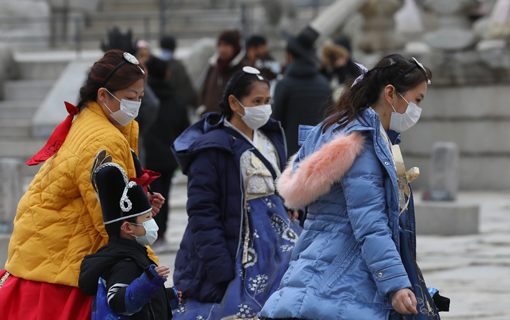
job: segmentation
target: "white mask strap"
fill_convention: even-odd
[[[107,89],[105,88],[106,91],[114,98],[118,101],[121,102],[121,100],[120,100]]]
[[[404,97],[401,93],[397,92],[408,105],[409,103]]]

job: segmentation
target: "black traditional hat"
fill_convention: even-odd
[[[100,202],[103,216],[103,223],[108,224],[148,213],[153,209],[142,186],[133,181],[129,181],[127,176],[121,166],[115,163],[111,162],[112,157],[106,155],[106,150],[101,150],[96,157],[91,172],[91,180],[97,197]]]
[[[315,42],[319,36],[318,32],[309,26],[307,26],[295,37],[289,36],[287,42],[287,51],[298,57],[304,58],[310,60],[315,60],[315,48],[314,46]]]

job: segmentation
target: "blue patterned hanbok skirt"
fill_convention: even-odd
[[[280,282],[288,267],[292,252],[301,230],[297,222],[291,222],[280,198],[276,194],[247,201],[247,215],[249,222],[249,240],[247,245],[243,236],[241,249],[236,259],[236,278],[230,282],[221,303],[201,303],[191,299],[183,301],[177,310],[173,312],[174,320],[220,320],[224,318],[235,319],[249,319],[255,317],[271,294],[278,289]],[[246,249],[245,259],[243,264],[243,254]]]

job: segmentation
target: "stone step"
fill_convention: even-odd
[[[203,26],[211,26],[220,25],[224,27],[228,26],[233,23],[240,20],[240,10],[234,9],[229,9],[225,10],[211,10],[211,12],[205,12],[202,10],[194,10],[186,12],[181,12],[177,15],[170,17],[165,21],[168,28],[177,27],[193,28],[198,25]],[[91,32],[88,30],[101,29],[100,32],[104,32],[105,28],[109,28],[113,26],[121,26],[121,30],[133,29],[140,26],[145,27],[148,18],[150,30],[159,30],[160,18],[158,12],[141,12],[136,14],[128,14],[122,13],[111,15],[110,14],[98,15],[90,22],[90,26],[84,29],[82,33],[86,34]]]
[[[13,157],[21,159],[22,161],[26,161],[39,151],[45,144],[48,140],[23,138],[19,138],[17,139],[0,139],[0,157]]]
[[[53,80],[17,80],[13,81],[7,81],[4,86],[5,100],[43,100],[52,87],[55,81]]]
[[[121,0],[115,0],[113,1],[103,1],[99,8],[98,12],[114,12],[122,10],[123,11],[130,11],[135,12],[138,10],[158,10],[160,6],[158,1],[146,1],[134,0],[136,1],[128,0],[125,1]]]
[[[25,61],[15,60],[18,64],[19,71],[19,75],[20,79],[29,80],[53,80],[57,79],[59,75],[64,69],[69,61],[41,61],[41,59],[37,59],[34,61]]]
[[[0,119],[31,119],[41,102],[40,100],[29,100],[27,101],[22,100],[18,101],[0,101]]]
[[[31,137],[31,119],[0,119],[0,138],[26,138]],[[0,150],[0,158],[2,153]]]
[[[210,25],[198,25],[186,27],[187,26],[167,26],[166,29],[168,33],[170,33],[179,39],[197,39],[205,37],[209,37],[216,38],[220,32],[231,27],[231,25],[222,25],[220,24],[216,26]],[[83,32],[82,38],[84,43],[95,42],[95,44],[91,47],[83,47],[86,48],[98,48],[99,44],[98,40],[102,40],[106,39],[107,30],[114,25],[107,27],[95,27]],[[133,31],[134,39],[147,38],[145,26],[141,25],[137,26],[133,25],[129,27]],[[149,37],[151,39],[159,39],[159,27],[151,27]]]
[[[150,10],[150,9],[159,11],[160,7],[159,1],[123,0],[105,0],[101,6],[100,11],[107,12],[112,12],[121,10],[124,11],[130,11],[132,12]],[[210,9],[215,8],[228,8],[234,6],[239,6],[240,1],[232,0],[187,0],[178,5],[172,5],[166,8],[169,10],[174,10],[179,11],[183,9],[192,8]],[[258,4],[259,0],[243,0],[242,3],[250,4],[251,5]]]
[[[97,21],[124,19],[128,22],[129,21],[143,20],[147,16],[148,16],[154,19],[159,19],[160,15],[160,10],[147,8],[134,11],[117,11],[113,12],[105,11],[99,11],[91,18],[90,22],[93,23]],[[204,18],[215,18],[213,16],[230,14],[233,12],[240,11],[242,7],[221,7],[211,8],[189,7],[186,7],[173,11],[166,12],[169,19],[181,19],[188,16],[194,16]]]

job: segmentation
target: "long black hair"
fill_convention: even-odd
[[[328,110],[327,119],[323,124],[323,131],[335,124],[339,124],[339,130],[355,119],[365,110],[378,101],[381,93],[388,84],[392,84],[398,92],[404,95],[407,91],[432,78],[432,72],[427,68],[422,69],[414,60],[407,59],[399,54],[393,54],[384,57],[374,67],[366,73],[361,81],[343,93],[338,103]]]
[[[270,82],[262,76],[244,72],[242,70],[235,73],[229,81],[225,89],[222,100],[220,104],[221,115],[225,117],[229,121],[234,113],[231,108],[228,99],[231,94],[240,101],[244,97],[250,95],[253,88],[253,85],[257,82],[261,82],[267,84],[270,88]]]

